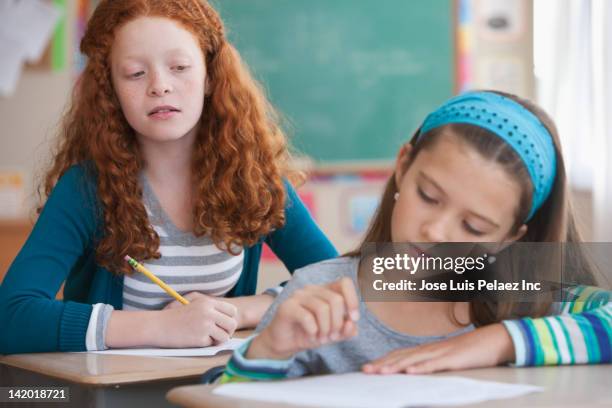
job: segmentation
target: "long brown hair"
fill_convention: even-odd
[[[496,91],[491,91],[512,99],[522,105],[536,116],[551,134],[557,159],[556,177],[551,193],[541,207],[527,223],[527,231],[519,241],[523,242],[564,242],[573,243],[584,242],[577,226],[569,192],[558,132],[554,123],[547,113],[532,102],[514,95]],[[416,131],[410,142],[413,147],[409,164],[416,158],[420,151],[431,148],[445,131],[454,135],[485,157],[499,164],[520,184],[522,192],[510,235],[516,234],[529,214],[531,204],[532,186],[527,169],[522,160],[510,145],[486,129],[471,124],[453,123],[430,130],[416,142],[420,129]],[[498,322],[507,318],[529,316],[535,317],[544,315],[550,310],[551,300],[543,300],[539,302],[524,304],[516,302],[499,303],[476,301],[470,301],[470,319],[476,326]],[[364,239],[356,249],[345,255],[350,256],[359,256],[365,244],[369,242],[391,242],[391,216],[395,201],[394,196],[398,189],[395,180],[395,175],[391,175],[386,185],[382,198]],[[584,261],[576,260],[587,268],[583,271],[580,280],[584,283],[593,283],[593,271],[588,269],[591,265],[585,254],[578,253],[573,256],[585,256]]]
[[[134,132],[125,119],[112,85],[109,58],[116,30],[133,19],[144,16],[164,17],[174,20],[194,35],[203,50],[210,88],[206,97],[192,156],[194,234],[198,235],[209,234],[216,244],[225,248],[253,245],[264,235],[284,224],[285,195],[282,177],[298,175],[289,169],[286,139],[279,125],[278,116],[268,102],[260,86],[252,77],[235,49],[226,39],[224,26],[217,12],[204,0],[102,0],[88,23],[80,49],[88,58],[87,64],[73,91],[72,100],[63,118],[57,147],[52,164],[41,184],[41,203],[47,198],[60,177],[74,164],[90,164],[97,181],[97,196],[103,212],[103,235],[96,244],[97,263],[116,273],[129,273],[129,267],[121,260],[126,253],[138,259],[159,258],[159,237],[150,225],[142,200],[142,190],[137,177],[143,166],[143,159]]]

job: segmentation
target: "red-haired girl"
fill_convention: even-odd
[[[290,270],[338,255],[311,218],[288,181],[300,176],[289,168],[287,145],[274,111],[228,41],[219,15],[205,0],[103,0],[95,10],[80,46],[89,61],[74,91],[72,103],[65,116],[58,148],[43,184],[45,201],[30,237],[11,266],[0,289],[0,353],[95,350],[129,346],[196,347],[224,341],[238,328],[254,326],[274,299],[268,294],[254,295],[262,243],[266,242]],[[124,258],[127,254],[141,261],[151,271],[190,301],[187,306],[173,307],[172,298],[142,274],[132,273]],[[65,281],[63,301],[55,300],[56,293]]]

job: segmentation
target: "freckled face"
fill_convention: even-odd
[[[181,139],[187,135],[194,136],[201,116],[204,103],[206,76],[206,69],[202,50],[196,37],[173,20],[160,17],[140,17],[125,24],[117,30],[111,52],[111,71],[113,86],[126,119],[141,141],[165,142]]]

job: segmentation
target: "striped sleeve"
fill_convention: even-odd
[[[571,290],[572,298],[561,303],[561,315],[538,318],[526,318],[518,320],[510,320],[502,322],[510,334],[514,345],[516,358],[515,365],[524,366],[612,363],[612,293],[607,291],[592,287],[580,286]]]
[[[258,359],[250,360],[245,357],[247,351],[254,336],[251,336],[248,340],[235,350],[227,364],[224,373],[219,381],[220,384],[235,382],[261,381],[282,379],[286,378],[290,367],[294,359],[282,360],[278,360]]]

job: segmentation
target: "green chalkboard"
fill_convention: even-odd
[[[308,155],[321,162],[394,158],[398,148],[418,126],[428,112],[452,95],[454,74],[452,0],[215,0],[215,4],[225,22],[229,38],[245,59],[254,75],[264,86],[272,103],[290,123],[289,134],[291,142],[297,151]]]

